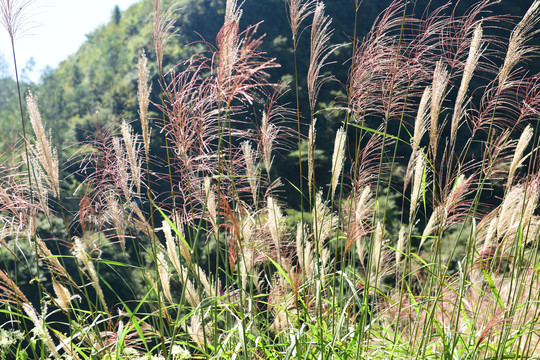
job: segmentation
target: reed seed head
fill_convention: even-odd
[[[432,89],[432,98],[430,116],[431,120],[430,129],[430,145],[433,158],[436,158],[438,143],[439,130],[438,121],[444,96],[449,79],[449,75],[442,61],[438,61],[434,71]]]
[[[300,29],[302,22],[313,13],[316,2],[315,0],[285,0],[288,11],[288,18],[292,33],[293,46],[296,50],[298,43],[298,33]]]
[[[167,262],[164,254],[160,252],[157,255],[157,265],[158,273],[160,280],[161,287],[166,297],[170,303],[173,303],[170,287],[170,283],[171,273],[168,266],[168,262]]]
[[[309,128],[308,137],[308,185],[309,197],[311,200],[312,193],[312,189],[314,178],[314,168],[315,166],[314,161],[315,143],[316,133],[315,126],[316,122],[316,118],[313,118]]]
[[[148,117],[148,113],[150,94],[150,86],[148,85],[149,75],[149,71],[147,67],[147,59],[144,50],[139,59],[138,64],[138,91],[139,113],[142,129],[143,135],[142,133],[143,140],[146,156],[148,156],[150,147],[150,133]]]
[[[36,99],[32,92],[29,92],[26,98],[30,121],[37,139],[37,143],[34,149],[36,157],[47,175],[46,179],[57,198],[60,192],[59,184],[58,165],[58,157],[56,149],[51,146],[50,141],[51,135],[47,136],[42,121],[41,116],[39,112]]]
[[[460,86],[454,106],[454,111],[451,124],[451,141],[452,143],[455,139],[459,125],[459,122],[463,115],[464,100],[471,78],[472,80],[473,73],[477,65],[482,52],[481,39],[482,41],[482,31],[481,24],[478,24],[475,28],[469,51],[468,57],[466,61]]]
[[[332,157],[331,197],[333,199],[339,180],[341,172],[343,165],[345,155],[346,137],[346,132],[342,126],[336,133],[333,156]]]
[[[25,34],[29,29],[28,24],[29,18],[32,14],[32,9],[37,1],[33,0],[0,0],[0,23],[6,30],[10,38],[12,43],[19,37]]]
[[[499,88],[503,89],[508,85],[507,82],[511,72],[518,63],[530,53],[535,50],[535,47],[526,44],[539,31],[533,29],[540,20],[540,0],[535,0],[531,6],[516,27],[515,27],[510,36],[506,57],[499,73]]]
[[[533,129],[531,125],[527,125],[527,126],[522,133],[518,141],[511,164],[509,169],[508,176],[507,184],[506,185],[508,189],[511,186],[515,173],[518,167],[522,164],[525,159],[523,156],[524,152],[529,144],[533,136]]]

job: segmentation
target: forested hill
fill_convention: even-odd
[[[87,40],[76,53],[60,64],[58,68],[44,74],[39,85],[25,85],[26,89],[33,88],[37,94],[41,112],[47,127],[52,128],[53,141],[59,149],[64,149],[62,155],[64,161],[73,150],[74,141],[84,141],[88,131],[93,131],[97,122],[102,125],[111,123],[121,116],[129,120],[137,120],[137,59],[144,49],[148,57],[153,86],[153,101],[158,103],[159,86],[152,37],[153,0],[143,0],[124,11],[114,10],[110,22],[87,35]],[[164,67],[167,71],[203,47],[202,39],[212,45],[223,22],[225,0],[182,0],[177,2],[177,20],[175,24],[177,32],[165,48]],[[272,72],[273,80],[292,80],[294,71],[291,33],[284,0],[246,0],[243,5],[243,14],[240,25],[242,29],[257,23],[257,35],[265,35],[262,49],[282,66]],[[333,43],[344,43],[350,40],[354,32],[354,0],[325,0],[326,10],[332,16]],[[325,84],[321,93],[320,104],[327,104],[343,91],[352,48],[347,46],[339,49],[331,59],[335,64],[324,68],[337,80]],[[377,16],[391,1],[364,0],[358,13],[357,32],[360,39],[369,30]],[[3,79],[0,118],[2,124],[17,123],[15,98],[13,82],[9,79]],[[497,13],[521,16],[530,4],[528,0],[503,1],[491,8]],[[319,133],[320,149],[326,150],[324,144],[331,144],[324,137],[333,137],[333,131],[339,123],[325,115],[320,117],[318,124],[322,129]],[[305,77],[308,61],[299,61],[300,92],[301,103],[306,105]],[[298,50],[298,59],[309,59],[309,28],[302,35]],[[416,12],[424,11],[428,1],[422,0],[416,3]],[[430,2],[432,10],[445,2],[438,0]],[[470,5],[467,0],[457,7],[466,8]],[[293,103],[294,99],[291,95],[285,102]]]

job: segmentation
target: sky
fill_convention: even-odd
[[[86,39],[86,35],[99,26],[108,22],[111,18],[113,10],[116,4],[123,10],[140,0],[34,0],[30,20],[32,27],[24,36],[15,41],[17,62],[20,69],[24,68],[33,57],[35,63],[32,73],[25,73],[31,81],[38,81],[41,73],[46,67],[56,68],[60,62],[76,52],[79,47]],[[9,38],[4,28],[0,26],[0,54],[9,64],[9,71],[13,74],[11,47]]]

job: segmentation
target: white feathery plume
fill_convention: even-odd
[[[397,248],[396,255],[396,266],[399,266],[400,261],[405,248],[406,239],[407,235],[407,226],[406,226],[402,224],[400,228],[398,236],[398,240],[396,250]]]
[[[529,124],[524,130],[521,135],[518,141],[510,167],[508,175],[508,178],[506,186],[508,189],[512,183],[515,173],[518,167],[522,164],[525,159],[523,156],[525,150],[529,144],[533,136],[533,127]]]
[[[535,47],[531,46],[526,46],[527,42],[532,39],[534,35],[539,31],[534,29],[536,25],[540,20],[540,0],[535,0],[531,6],[518,24],[511,33],[505,59],[499,74],[499,88],[504,89],[509,75],[514,67],[526,56],[533,51],[535,51]]]
[[[382,257],[382,246],[384,235],[384,229],[381,223],[377,221],[377,223],[373,239],[373,247],[371,250],[371,265],[370,269],[372,274],[378,274],[380,268]]]
[[[317,247],[315,251],[321,251],[323,246],[324,241],[329,238],[332,234],[333,228],[337,225],[338,221],[337,217],[330,210],[325,203],[322,198],[322,191],[320,191],[316,194],[315,201],[315,205],[312,211],[313,220],[314,224],[314,240]]]
[[[277,137],[279,130],[277,126],[269,122],[266,112],[263,112],[262,120],[261,125],[261,132],[262,148],[263,152],[264,162],[268,176],[270,176],[270,170],[273,162],[272,153],[274,142]]]
[[[35,97],[30,91],[26,98],[30,120],[37,140],[37,144],[35,148],[36,156],[47,175],[46,179],[54,193],[57,198],[60,192],[59,186],[58,163],[57,150],[50,145],[50,134],[47,138]]]
[[[434,71],[432,89],[432,98],[430,115],[431,119],[430,130],[430,145],[433,156],[434,159],[437,153],[438,127],[439,114],[447,85],[449,80],[449,74],[441,60],[436,65],[436,67]]]
[[[212,223],[214,231],[216,232],[219,230],[217,220],[218,222],[217,213],[218,215],[217,209],[216,196],[212,187],[212,181],[210,177],[205,177],[203,181],[205,194],[206,206],[208,210],[210,222]]]
[[[311,33],[310,60],[307,78],[308,96],[312,114],[314,113],[317,97],[323,82],[320,72],[326,61],[332,52],[337,47],[329,45],[329,41],[334,31],[330,27],[331,21],[330,17],[324,13],[325,9],[325,5],[321,2],[317,2],[314,12]]]
[[[249,141],[245,141],[241,143],[241,146],[246,167],[246,171],[247,179],[249,183],[254,203],[257,201],[258,180],[258,176],[256,160],[256,154],[253,150]]]
[[[43,316],[39,316],[36,312],[35,308],[29,303],[23,303],[22,307],[34,325],[34,332],[38,337],[42,337],[48,350],[53,355],[55,359],[61,359],[61,357],[57,351],[56,348],[47,328],[46,327],[44,321]]]
[[[454,111],[451,124],[451,136],[450,141],[453,142],[457,133],[459,122],[463,115],[464,99],[472,76],[482,52],[481,42],[482,38],[482,28],[480,23],[475,27],[469,51],[468,57],[465,65],[461,82],[458,92],[454,107]]]
[[[74,245],[73,252],[76,258],[80,260],[86,268],[91,280],[92,285],[98,296],[103,305],[104,309],[108,309],[103,292],[99,283],[99,278],[96,271],[92,261],[91,262],[89,258],[84,249],[84,247],[80,238],[75,236],[73,239]]]
[[[424,90],[423,94],[421,98],[417,114],[414,125],[414,129],[413,136],[410,141],[411,141],[411,145],[412,151],[408,164],[404,182],[404,188],[406,189],[408,185],[415,163],[421,140],[425,133],[427,129],[428,121],[428,105],[431,98],[431,86],[427,86]]]
[[[313,181],[314,177],[314,157],[315,147],[316,129],[315,131],[316,118],[313,118],[309,128],[308,135],[308,184],[309,198],[311,199]]]
[[[157,255],[157,262],[158,274],[160,279],[161,287],[163,291],[169,302],[173,303],[172,297],[170,289],[170,280],[171,274],[164,254],[160,252]]]
[[[168,221],[163,220],[161,229],[165,235],[167,252],[169,258],[171,262],[177,271],[180,272],[180,260],[178,257],[177,252],[178,246],[180,249],[180,253],[187,263],[190,264],[191,262],[191,253],[189,248],[186,243],[182,240],[178,241],[177,237],[172,235],[172,229]],[[180,228],[179,231],[183,231]]]
[[[331,196],[333,200],[343,165],[345,154],[346,137],[346,133],[343,127],[337,130],[335,139],[333,156],[332,157]]]
[[[409,220],[411,223],[418,203],[418,201],[422,192],[422,184],[424,175],[425,163],[424,154],[420,151],[417,155],[415,163],[413,183],[411,194],[410,212],[409,216]]]
[[[239,7],[238,5],[238,1],[236,0],[227,0],[226,2],[226,6],[224,22],[225,24],[229,22],[234,21],[238,23],[242,15],[241,5],[244,3],[242,2]]]
[[[147,60],[144,50],[139,59],[138,64],[138,91],[139,113],[141,124],[143,134],[142,134],[145,151],[147,157],[148,157],[150,145],[150,131],[148,119],[148,110],[150,98],[150,86],[148,85],[149,75],[149,71],[147,67]]]
[[[281,241],[285,228],[285,219],[277,202],[273,197],[267,197],[267,214],[268,218],[267,222],[267,226],[270,233],[273,241],[279,253],[281,249],[280,250]]]
[[[292,33],[293,46],[296,50],[298,43],[298,33],[301,25],[304,20],[313,12],[313,8],[315,4],[315,0],[309,0],[305,1],[301,0],[285,0],[288,10],[288,18]]]
[[[132,181],[135,183],[137,194],[140,194],[141,186],[141,163],[138,158],[139,144],[137,143],[138,135],[134,133],[133,129],[127,122],[123,121],[121,127],[122,135],[126,150],[128,160],[130,165],[131,175]]]
[[[198,293],[193,284],[188,278],[188,269],[182,266],[181,271],[179,274],[182,281],[185,287],[185,296],[188,301],[192,307],[196,308],[200,305],[201,301]]]
[[[76,297],[71,296],[71,295],[68,289],[58,282],[54,276],[52,277],[53,289],[57,297],[55,300],[56,304],[65,312],[68,312],[70,309],[70,301]]]

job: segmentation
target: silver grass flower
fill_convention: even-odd
[[[178,256],[176,239],[172,236],[172,230],[168,222],[164,219],[161,230],[162,230],[165,236],[166,244],[166,249],[168,257],[176,271],[179,273],[181,272],[181,268],[180,259]],[[189,263],[191,259],[190,257],[190,253],[188,253],[189,258],[185,260]]]
[[[163,72],[163,56],[165,47],[170,38],[175,35],[177,31],[174,26],[175,20],[174,14],[176,10],[175,6],[177,1],[173,1],[167,8],[163,9],[161,0],[154,0],[153,3],[154,7],[153,24],[153,37],[157,63],[159,72],[161,75]]]
[[[518,24],[511,33],[507,51],[503,65],[499,73],[499,88],[501,89],[505,88],[509,76],[514,67],[524,58],[536,48],[532,46],[527,46],[527,42],[532,39],[534,35],[539,31],[534,29],[536,25],[540,20],[540,0],[534,0],[531,6]]]
[[[373,246],[371,250],[371,264],[370,268],[371,274],[376,276],[378,279],[378,275],[381,266],[382,256],[382,248],[384,236],[384,229],[381,223],[377,222],[375,231],[373,235]]]
[[[315,144],[316,132],[315,128],[316,120],[314,117],[309,127],[308,136],[308,185],[309,197],[311,200],[312,189],[314,177],[314,160]]]
[[[396,266],[399,266],[401,260],[402,254],[404,251],[406,243],[407,237],[407,226],[406,226],[402,224],[400,228],[398,236],[398,240],[396,248]]]
[[[195,274],[198,278],[206,293],[209,297],[213,298],[217,296],[215,289],[215,285],[213,281],[209,280],[207,275],[205,271],[199,266],[196,264],[192,264]]]
[[[59,186],[58,163],[58,157],[56,149],[51,146],[50,141],[51,136],[46,135],[35,97],[30,91],[26,98],[29,115],[32,127],[36,136],[37,142],[36,146],[34,148],[36,158],[38,159],[47,176],[46,178],[49,185],[53,191],[55,196],[58,197],[60,192]]]
[[[143,52],[139,59],[138,64],[138,91],[139,113],[142,129],[143,134],[142,134],[145,151],[147,158],[149,153],[150,137],[150,132],[148,118],[148,112],[150,92],[150,86],[148,85],[149,75],[149,71],[147,68],[147,58],[144,51]]]
[[[257,155],[251,146],[250,141],[243,141],[241,145],[242,150],[246,168],[246,173],[253,199],[255,204],[257,200],[258,188],[258,174],[256,160]]]
[[[450,141],[453,142],[456,136],[460,120],[462,118],[463,114],[464,101],[467,90],[474,71],[476,67],[483,50],[481,46],[482,34],[482,28],[480,23],[475,28],[469,51],[468,57],[466,61],[460,86],[454,106],[454,111],[451,124],[451,134]]]
[[[285,0],[288,11],[288,18],[292,33],[293,46],[296,50],[298,43],[298,33],[300,28],[303,21],[313,13],[315,4],[316,4],[315,0]]]
[[[132,178],[129,174],[129,160],[127,159],[126,152],[122,145],[121,146],[120,138],[116,137],[113,137],[112,142],[116,163],[116,172],[117,174],[116,181],[120,190],[122,191],[126,199],[130,199],[132,194],[131,187]]]
[[[529,144],[533,136],[533,129],[531,125],[527,125],[527,126],[522,133],[518,141],[511,164],[509,170],[508,175],[508,179],[506,185],[508,189],[512,183],[515,173],[518,167],[522,164],[525,159],[523,156],[525,150]]]
[[[334,150],[332,158],[332,166],[331,189],[331,196],[333,200],[343,165],[345,154],[346,137],[346,133],[343,127],[341,128],[337,130],[334,145]]]
[[[432,87],[429,86],[425,88],[421,98],[414,126],[413,138],[411,140],[411,146],[413,150],[414,155],[419,148],[419,145],[423,136],[426,132],[428,119],[427,115],[428,113],[428,105],[431,98],[432,91]],[[411,155],[412,159],[414,157]]]
[[[12,43],[18,38],[26,33],[32,26],[28,21],[36,2],[35,0],[0,0],[0,23],[6,30]]]
[[[414,170],[418,150],[419,150],[420,143],[427,129],[428,121],[428,105],[431,98],[431,85],[425,88],[419,104],[418,110],[414,125],[413,137],[411,139],[411,144],[412,152],[408,164],[404,182],[404,188],[406,189],[409,183],[410,178],[411,174]]]
[[[38,315],[34,307],[29,303],[23,303],[22,307],[34,325],[34,331],[37,336],[42,338],[49,352],[53,355],[55,359],[61,359],[61,357],[57,351],[53,341],[47,328],[46,327],[43,317]]]
[[[423,178],[425,167],[425,163],[424,154],[421,152],[419,152],[416,157],[414,172],[413,187],[412,186],[410,208],[409,221],[412,222],[413,217],[417,207],[418,201],[422,192],[422,186]]]
[[[56,304],[65,312],[68,312],[70,308],[70,303],[73,298],[70,293],[68,289],[58,282],[55,277],[52,277],[53,287],[53,289],[57,297],[55,300]]]
[[[274,145],[275,140],[277,137],[279,132],[279,128],[275,125],[269,122],[266,112],[264,112],[262,117],[261,130],[262,151],[264,160],[265,167],[267,172],[268,176],[270,176],[270,172],[273,161],[272,152]]]
[[[168,262],[167,262],[164,254],[160,252],[157,255],[157,265],[158,273],[162,290],[169,302],[173,303],[170,287],[170,283],[171,273],[168,266]]]
[[[140,194],[141,188],[141,162],[138,156],[139,149],[140,147],[138,141],[138,135],[134,133],[133,129],[127,122],[123,121],[121,127],[122,136],[126,150],[129,163],[130,164],[131,178],[134,183],[136,188],[137,194]]]
[[[315,197],[315,205],[312,211],[312,213],[314,224],[314,242],[317,246],[316,251],[321,251],[325,240],[331,237],[333,229],[334,229],[338,222],[337,216],[331,212],[327,205],[323,200],[322,195],[322,191],[318,191]]]
[[[430,148],[434,158],[436,158],[438,143],[439,130],[438,125],[439,114],[441,109],[442,103],[447,85],[449,80],[449,74],[442,62],[439,60],[434,71],[432,89],[432,98],[430,116],[431,120],[430,129]]]
[[[209,177],[204,177],[203,183],[205,194],[206,205],[209,215],[209,219],[213,226],[214,231],[217,232],[218,230],[218,220],[217,216],[218,216],[217,208],[216,195],[212,187],[212,179]]]
[[[45,264],[47,268],[50,273],[63,278],[70,282],[73,286],[75,283],[71,278],[64,267],[60,262],[57,257],[53,255],[44,242],[38,235],[33,239],[36,241],[37,249],[37,254],[42,262]]]
[[[329,44],[329,41],[334,31],[330,28],[331,20],[329,16],[325,15],[325,5],[321,2],[317,2],[314,12],[311,33],[310,56],[310,61],[308,70],[307,81],[309,103],[311,108],[311,112],[314,113],[317,97],[320,89],[324,81],[321,76],[320,73],[326,61],[336,47]]]
[[[182,266],[181,271],[179,274],[181,280],[185,287],[185,296],[188,301],[193,308],[197,308],[200,305],[201,301],[199,295],[190,279],[189,281],[188,274],[188,269]]]
[[[499,210],[499,219],[497,223],[497,238],[501,238],[512,228],[516,218],[521,218],[524,199],[526,198],[526,194],[524,186],[522,184],[513,186],[506,192]]]
[[[74,246],[73,248],[73,252],[76,258],[83,263],[84,267],[85,266],[91,281],[92,286],[96,292],[105,310],[108,309],[102,289],[99,283],[99,278],[93,263],[87,254],[85,250],[82,242],[80,238],[75,236],[73,239]]]
[[[107,194],[106,199],[106,210],[105,215],[108,221],[112,223],[118,239],[123,250],[125,253],[125,233],[127,226],[127,222],[125,216],[124,209],[120,205],[118,199],[112,191]]]
[[[239,5],[238,4],[238,0],[227,0],[226,5],[224,23],[232,22],[233,21],[237,23],[238,23],[242,15],[241,4],[242,6],[243,2]]]
[[[278,203],[273,197],[267,197],[267,217],[268,215],[267,226],[268,230],[277,249],[279,253],[281,249],[281,240],[283,236],[285,229],[285,218],[282,213]]]
[[[180,248],[180,253],[187,263],[191,263],[191,252],[188,246],[185,242],[185,239],[180,240],[175,236],[173,236],[172,231],[170,225],[167,221],[163,221],[162,226],[162,231],[164,232],[166,240],[168,252],[170,258],[173,263],[176,262],[179,264],[179,260],[173,260],[173,254],[177,254],[177,248]],[[182,226],[178,227],[178,231],[182,232]],[[175,267],[178,271],[178,268],[175,264]]]

